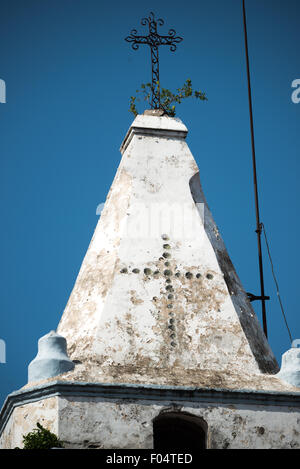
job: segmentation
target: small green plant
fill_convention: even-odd
[[[36,427],[33,431],[23,436],[23,441],[24,449],[50,449],[54,447],[63,448],[63,444],[62,443],[55,434],[46,429],[37,421]]]
[[[194,97],[203,101],[208,101],[204,93],[200,91],[193,91],[192,87],[192,83],[190,79],[187,79],[182,88],[177,89],[177,93],[173,93],[169,90],[164,88],[160,88],[159,82],[157,82],[157,88],[160,98],[160,106],[163,111],[168,115],[172,117],[176,116],[176,104],[180,104],[182,100],[190,97]],[[141,89],[136,90],[137,96],[131,96],[130,101],[130,106],[129,111],[133,113],[135,116],[138,114],[136,106],[136,102],[140,102],[141,98],[140,95],[142,95],[144,101],[150,103],[152,91],[152,87],[151,83],[141,84]]]

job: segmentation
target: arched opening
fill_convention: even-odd
[[[206,449],[207,424],[201,418],[178,412],[170,412],[159,415],[153,422],[153,431],[154,449],[171,450],[197,450]]]

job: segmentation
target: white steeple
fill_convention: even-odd
[[[174,454],[183,448],[299,448],[299,353],[296,348],[285,355],[280,372],[254,312],[237,276],[207,205],[201,188],[198,168],[185,140],[188,131],[180,120],[154,114],[138,115],[129,130],[121,147],[122,159],[71,295],[57,330],[40,339],[38,355],[29,366],[29,382],[21,389],[9,395],[0,413],[0,448],[15,448],[23,445],[23,437],[40,422],[57,435],[67,448],[146,449],[175,449]]]
[[[69,376],[87,381],[192,385],[235,388],[260,386],[262,373],[277,373],[278,366],[254,312],[235,272],[207,205],[200,184],[198,168],[185,140],[187,129],[179,119],[152,115],[138,115],[131,126],[121,146],[122,159],[68,303],[58,328],[58,333],[67,338],[69,357],[80,362]]]

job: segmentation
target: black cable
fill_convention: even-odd
[[[242,0],[243,16],[244,29],[245,49],[247,73],[248,93],[249,104],[250,124],[251,138],[252,154],[253,172],[254,192],[255,200],[256,222],[256,227],[258,251],[259,265],[260,280],[261,294],[262,312],[263,328],[266,338],[268,338],[267,324],[267,320],[264,285],[263,262],[261,242],[261,228],[259,208],[258,186],[257,177],[256,158],[253,117],[252,98],[249,58],[248,45],[247,22],[246,15],[245,0]]]
[[[290,339],[291,342],[293,342],[292,336],[290,331],[286,317],[282,303],[280,295],[278,282],[275,274],[274,267],[271,255],[268,241],[266,233],[264,224],[262,223],[261,222],[262,231],[263,231],[267,249],[268,254],[271,266],[273,278],[276,286],[278,301],[279,299],[280,306],[284,319],[288,332]]]

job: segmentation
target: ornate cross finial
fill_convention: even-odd
[[[170,29],[167,36],[160,36],[157,32],[157,25],[163,26],[164,22],[162,19],[155,20],[154,12],[151,12],[148,18],[143,18],[140,23],[144,26],[149,25],[149,36],[139,36],[136,29],[132,29],[130,36],[126,37],[125,40],[132,43],[132,47],[135,51],[139,48],[139,44],[146,44],[150,46],[151,51],[152,73],[152,96],[151,105],[152,109],[161,109],[160,100],[159,65],[159,54],[158,47],[162,45],[169,45],[172,52],[174,52],[177,48],[176,44],[182,41],[184,39],[176,36],[176,32],[174,29]]]

